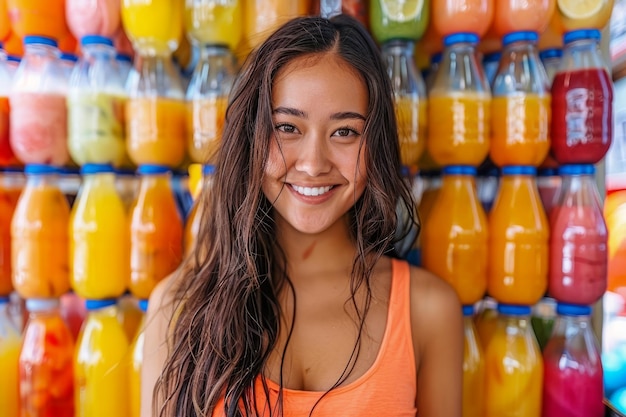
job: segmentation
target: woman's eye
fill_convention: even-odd
[[[348,128],[341,128],[337,130],[336,129],[335,134],[336,136],[345,137],[354,136],[358,136],[358,131],[357,133],[354,129]]]
[[[279,131],[279,132],[288,133],[296,133],[297,131],[297,129],[292,125],[282,123],[284,124],[279,124],[275,126],[275,129]]]

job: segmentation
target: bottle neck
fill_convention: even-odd
[[[145,175],[141,177],[140,186],[140,190],[145,192],[150,189],[157,188],[171,188],[171,174],[166,173],[164,174],[157,174]]]
[[[559,71],[566,71],[579,69],[598,68],[605,68],[605,64],[600,51],[599,44],[596,40],[588,39],[582,39],[565,45],[563,49],[563,54],[560,65]]]
[[[115,61],[116,51],[114,47],[108,45],[102,44],[91,44],[83,47],[83,54],[87,60],[93,60],[97,59],[101,60],[111,60]]]
[[[57,186],[58,182],[58,177],[55,175],[45,174],[47,175],[33,174],[28,174],[27,178],[26,187],[38,187],[53,186]]]
[[[594,177],[591,175],[566,175],[562,177],[561,193],[561,197],[560,201],[561,205],[571,205],[584,206],[595,205],[600,206],[600,197]]]
[[[53,46],[41,44],[31,44],[25,46],[24,51],[24,55],[30,58],[47,59],[53,60],[60,57],[60,52],[58,48]]]

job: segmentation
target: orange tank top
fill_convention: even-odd
[[[377,357],[369,370],[358,379],[346,385],[333,389],[322,398],[323,392],[293,390],[283,388],[283,417],[328,417],[345,416],[374,417],[416,417],[417,376],[412,338],[410,307],[410,274],[408,262],[393,259],[392,264],[392,279],[385,333]],[[273,404],[272,416],[277,416],[279,386],[274,382],[266,379],[269,389],[270,398],[268,402],[264,392],[260,375],[255,382],[256,401],[260,408],[264,404]],[[212,417],[224,417],[223,401],[219,401]],[[263,417],[269,417],[270,413],[267,408],[259,414]]]

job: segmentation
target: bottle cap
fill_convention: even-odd
[[[163,165],[149,164],[139,165],[137,172],[141,175],[158,175],[165,174],[171,172],[171,168],[167,166]]]
[[[432,64],[437,64],[441,62],[442,60],[443,54],[440,52],[438,52],[431,55],[430,62]]]
[[[91,311],[101,309],[108,307],[113,306],[117,304],[117,300],[115,299],[106,299],[100,300],[86,299],[85,304],[86,310]]]
[[[483,59],[483,63],[490,63],[499,62],[501,58],[502,55],[501,52],[494,52],[492,53],[486,54]]]
[[[472,305],[463,305],[462,308],[463,315],[466,317],[470,317],[474,315],[474,306]]]
[[[81,174],[84,175],[96,174],[107,173],[114,173],[113,165],[107,164],[101,164],[90,163],[84,164],[81,168]]]
[[[563,165],[559,167],[559,175],[592,175],[595,173],[595,169],[594,165],[590,164],[569,164],[567,165]]]
[[[31,298],[26,300],[26,309],[31,312],[35,312],[44,311],[55,309],[60,306],[60,300],[57,298]]]
[[[536,175],[537,169],[533,166],[506,166],[502,168],[502,175]]]
[[[81,38],[81,44],[82,46],[93,45],[100,45],[113,46],[113,40],[107,37],[102,36],[98,35],[86,35]]]
[[[476,167],[465,165],[450,165],[448,166],[444,166],[442,170],[442,175],[476,175],[477,171]]]
[[[29,35],[24,37],[24,44],[26,45],[41,44],[55,47],[59,46],[56,40],[52,38],[44,36],[35,36]]]
[[[498,304],[497,310],[499,314],[513,316],[527,316],[531,314],[531,307],[526,305]]]
[[[139,309],[144,313],[146,313],[148,308],[149,300],[147,299],[140,299],[138,302]]]
[[[63,60],[73,62],[75,62],[74,63],[78,61],[78,59],[77,55],[71,53],[67,53],[63,52],[62,54],[61,52],[60,59]]]
[[[596,29],[581,29],[579,30],[575,30],[567,32],[563,35],[563,40],[564,44],[571,43],[580,40],[588,39],[599,40],[601,39],[601,32]]]
[[[119,61],[122,62],[126,62],[130,63],[132,62],[132,58],[131,56],[126,54],[118,53],[115,58]]]
[[[8,303],[10,301],[10,297],[8,296],[0,296],[0,305]]]
[[[51,165],[41,164],[27,164],[24,169],[24,174],[37,175],[49,175],[56,174],[60,173],[59,168]]]
[[[202,166],[202,174],[205,176],[213,175],[215,172],[215,165],[207,164]]]
[[[557,303],[557,314],[567,316],[587,316],[591,315],[592,310],[591,306],[585,305],[580,305],[564,303]]]
[[[528,42],[537,42],[539,38],[538,33],[533,31],[517,31],[506,34],[503,38],[502,41],[503,46],[506,46],[512,43],[517,42],[523,41]]]
[[[470,33],[460,32],[461,33],[456,33],[449,35],[444,38],[444,46],[447,47],[459,43],[470,43],[474,44],[478,43],[479,39],[478,35],[474,33]]]
[[[549,49],[543,50],[539,52],[539,56],[542,61],[547,59],[556,58],[561,58],[562,56],[562,49],[558,48],[551,48]]]
[[[7,61],[19,63],[21,62],[21,57],[13,55],[8,55],[6,59],[7,59]]]

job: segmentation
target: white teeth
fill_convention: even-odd
[[[320,187],[304,187],[293,185],[292,184],[292,188],[300,194],[307,196],[317,196],[322,195],[328,192],[332,189],[332,186]]]

